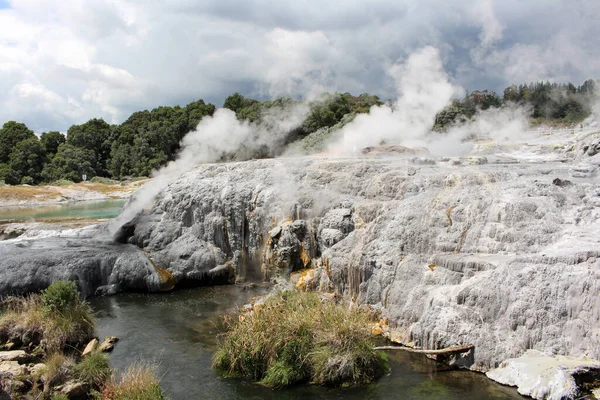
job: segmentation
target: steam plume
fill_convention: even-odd
[[[303,122],[309,108],[303,104],[295,104],[290,107],[274,107],[267,112],[261,122],[257,124],[251,124],[246,121],[239,121],[234,112],[228,109],[218,109],[213,116],[204,117],[200,122],[196,130],[189,133],[184,137],[181,143],[182,148],[177,159],[153,173],[153,179],[136,191],[129,202],[121,213],[109,223],[108,230],[111,237],[124,224],[132,219],[145,208],[151,205],[157,195],[171,182],[192,169],[198,164],[217,161],[226,153],[236,152],[243,144],[249,151],[265,146],[281,145],[283,135]]]
[[[433,125],[436,114],[446,106],[454,94],[460,92],[459,88],[451,83],[443,67],[438,50],[428,46],[412,54],[404,64],[392,66],[387,72],[395,79],[396,89],[399,96],[393,104],[372,107],[369,114],[360,114],[349,124],[343,128],[343,143],[337,143],[330,147],[333,152],[341,152],[346,155],[355,154],[361,148],[387,143],[402,144],[421,139],[428,133]]]

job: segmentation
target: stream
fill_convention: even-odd
[[[97,332],[101,339],[107,336],[116,336],[121,339],[110,356],[113,367],[121,372],[135,360],[152,360],[157,363],[161,384],[169,399],[176,400],[195,398],[218,399],[422,399],[466,400],[471,399],[523,399],[515,389],[494,383],[482,374],[466,371],[449,370],[446,366],[433,361],[421,355],[399,351],[389,352],[391,373],[373,384],[360,388],[327,388],[311,385],[302,385],[283,390],[273,390],[242,380],[221,378],[211,370],[211,359],[216,347],[221,317],[248,302],[252,297],[261,295],[266,290],[259,288],[245,291],[237,286],[220,286],[183,290],[162,294],[129,293],[110,297],[90,299],[97,314]]]

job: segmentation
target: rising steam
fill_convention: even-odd
[[[386,143],[413,145],[415,141],[423,139],[430,130],[434,123],[436,114],[444,108],[455,94],[462,90],[450,82],[448,76],[444,70],[438,50],[428,46],[410,55],[406,63],[392,66],[387,72],[395,79],[398,96],[394,103],[371,107],[370,114],[360,114],[349,124],[343,128],[343,142],[334,144],[330,147],[330,151],[337,152],[341,150],[344,155],[356,154],[361,149],[368,146],[374,146]]]
[[[527,110],[514,106],[510,106],[478,112],[473,120],[452,128],[445,134],[431,132],[437,114],[450,103],[451,99],[464,94],[464,90],[453,83],[445,71],[438,49],[427,46],[410,55],[404,63],[392,65],[388,70],[396,85],[397,99],[380,106],[373,106],[368,114],[358,114],[354,120],[343,127],[338,141],[329,145],[330,153],[346,156],[358,155],[364,147],[386,144],[396,144],[411,147],[426,147],[437,156],[454,156],[467,154],[471,148],[466,139],[484,135],[499,141],[514,139],[528,128]],[[278,149],[267,154],[281,154],[281,149],[285,144],[285,135],[304,121],[309,111],[307,103],[295,102],[291,106],[271,108],[263,114],[260,123],[239,122],[234,112],[227,109],[219,109],[210,117],[201,120],[196,130],[185,136],[182,142],[182,149],[177,159],[154,173],[154,178],[135,193],[122,213],[109,224],[109,231],[112,235],[125,223],[131,220],[143,209],[150,206],[156,196],[171,182],[200,163],[214,162],[222,158],[225,153],[241,153],[259,148]],[[597,108],[595,115],[600,115],[600,107]]]
[[[289,107],[281,108],[271,108],[264,117],[261,123],[253,124],[246,121],[239,121],[234,112],[228,109],[219,109],[211,116],[204,117],[200,122],[196,130],[189,133],[184,137],[181,143],[181,150],[178,158],[153,173],[153,179],[136,191],[122,212],[108,224],[108,230],[111,237],[124,224],[130,221],[143,209],[150,206],[158,194],[171,182],[201,163],[215,162],[228,153],[236,152],[242,145],[250,152],[263,146],[272,146],[276,144],[281,144],[283,134],[296,127],[304,120],[308,111],[308,107],[300,102]]]

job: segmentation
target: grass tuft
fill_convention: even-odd
[[[369,325],[370,316],[357,307],[348,307],[330,302],[322,302],[317,294],[293,291],[284,291],[270,297],[260,307],[235,319],[230,317],[225,321],[229,331],[224,334],[213,360],[213,368],[225,376],[246,378],[274,388],[279,388],[302,382],[311,382],[323,385],[359,385],[368,383],[381,376],[389,370],[388,360],[384,353],[373,350]]]
[[[46,389],[65,383],[69,377],[74,364],[74,360],[61,353],[53,353],[44,361],[45,367],[41,370],[41,375],[44,379]]]
[[[166,398],[162,390],[159,385],[159,380],[156,375],[156,365],[149,363],[135,362],[118,379],[112,379],[105,384],[101,393],[97,395],[98,399],[109,400],[165,400]]]
[[[99,388],[108,380],[111,375],[110,363],[108,357],[101,353],[93,353],[84,357],[82,361],[73,367],[73,373],[74,377],[81,381],[89,384],[93,387]]]

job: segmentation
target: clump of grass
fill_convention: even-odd
[[[113,378],[104,385],[102,392],[97,395],[97,399],[110,400],[165,400],[166,398],[159,384],[159,380],[156,375],[156,367],[153,363],[135,362],[117,379]]]
[[[45,367],[41,370],[41,375],[44,379],[45,385],[45,389],[48,390],[52,387],[59,385],[67,381],[70,375],[72,369],[75,363],[73,359],[61,353],[54,353],[48,356],[44,362]]]
[[[108,357],[101,353],[93,353],[84,357],[82,361],[73,367],[73,374],[75,378],[83,382],[90,384],[92,387],[99,388],[108,380],[111,375],[110,363]]]
[[[240,315],[237,319],[229,318],[226,322],[228,328],[213,359],[213,368],[226,376],[246,378],[272,387],[279,388],[301,382],[310,382],[323,385],[360,385],[373,381],[390,370],[387,358],[383,352],[375,351],[370,342],[369,315],[357,307],[350,308],[331,302],[322,302],[317,294],[294,291],[284,291],[272,296],[252,312]]]
[[[66,345],[78,346],[91,339],[94,329],[94,321],[92,309],[87,303],[79,299],[79,294],[75,285],[59,281],[52,284],[40,295],[32,295],[22,298],[9,298],[4,303],[4,309],[0,317],[0,341],[17,341],[25,346],[31,344],[40,345],[48,354],[62,350]]]

